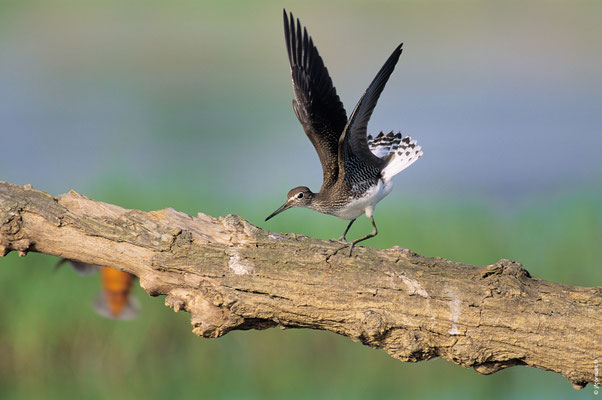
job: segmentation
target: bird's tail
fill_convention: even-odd
[[[140,306],[138,300],[134,297],[130,295],[126,295],[119,293],[110,293],[103,290],[93,302],[93,307],[98,314],[109,319],[126,320],[135,318],[139,313]]]
[[[392,131],[385,135],[382,131],[376,137],[368,136],[368,145],[371,151],[378,157],[389,160],[382,172],[383,179],[388,180],[411,165],[420,158],[423,154],[421,147],[417,145],[415,140],[408,136],[403,137],[401,133],[394,134]]]

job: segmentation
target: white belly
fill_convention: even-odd
[[[391,181],[385,183],[381,178],[377,185],[371,188],[363,197],[353,200],[344,208],[333,214],[340,218],[350,220],[354,219],[365,213],[367,217],[371,217],[373,213],[376,204],[386,196],[391,191],[393,184]]]

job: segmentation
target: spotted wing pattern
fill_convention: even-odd
[[[368,146],[370,150],[376,157],[383,158],[395,152],[391,150],[397,150],[402,139],[402,134],[400,133],[394,134],[392,131],[385,135],[382,131],[376,136],[368,135],[367,140]]]
[[[323,187],[333,185],[338,175],[338,147],[339,139],[347,122],[346,112],[333,84],[326,67],[306,29],[301,27],[299,20],[294,20],[292,13],[288,16],[284,10],[284,30],[287,50],[290,63],[294,93],[293,108],[308,137],[317,151],[323,170]]]
[[[385,135],[382,131],[375,137],[369,134],[367,138],[369,150],[376,156],[387,162],[381,173],[384,180],[389,180],[394,176],[408,167],[420,158],[423,154],[421,146],[417,145],[415,140],[412,140],[410,136],[403,137],[401,133],[394,134],[392,131]]]

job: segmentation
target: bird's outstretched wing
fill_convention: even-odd
[[[367,125],[379,98],[379,97],[396,65],[402,52],[402,44],[400,44],[389,57],[357,104],[348,121],[339,140],[339,170],[343,176],[345,170],[361,164],[363,169],[378,168],[384,167],[388,160],[379,158],[370,151],[367,140]]]
[[[323,187],[329,186],[335,182],[338,174],[338,143],[347,122],[346,112],[337,94],[327,69],[305,28],[302,30],[299,20],[294,20],[292,12],[289,17],[284,9],[284,30],[286,43],[291,69],[294,93],[293,108],[308,137],[317,151],[323,170]]]

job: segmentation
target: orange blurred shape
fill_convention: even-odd
[[[138,306],[135,302],[135,299],[130,295],[132,286],[135,276],[129,273],[106,267],[100,267],[102,287],[102,292],[95,302],[95,308],[98,313],[106,317],[116,319],[130,319],[136,316],[138,312]]]

